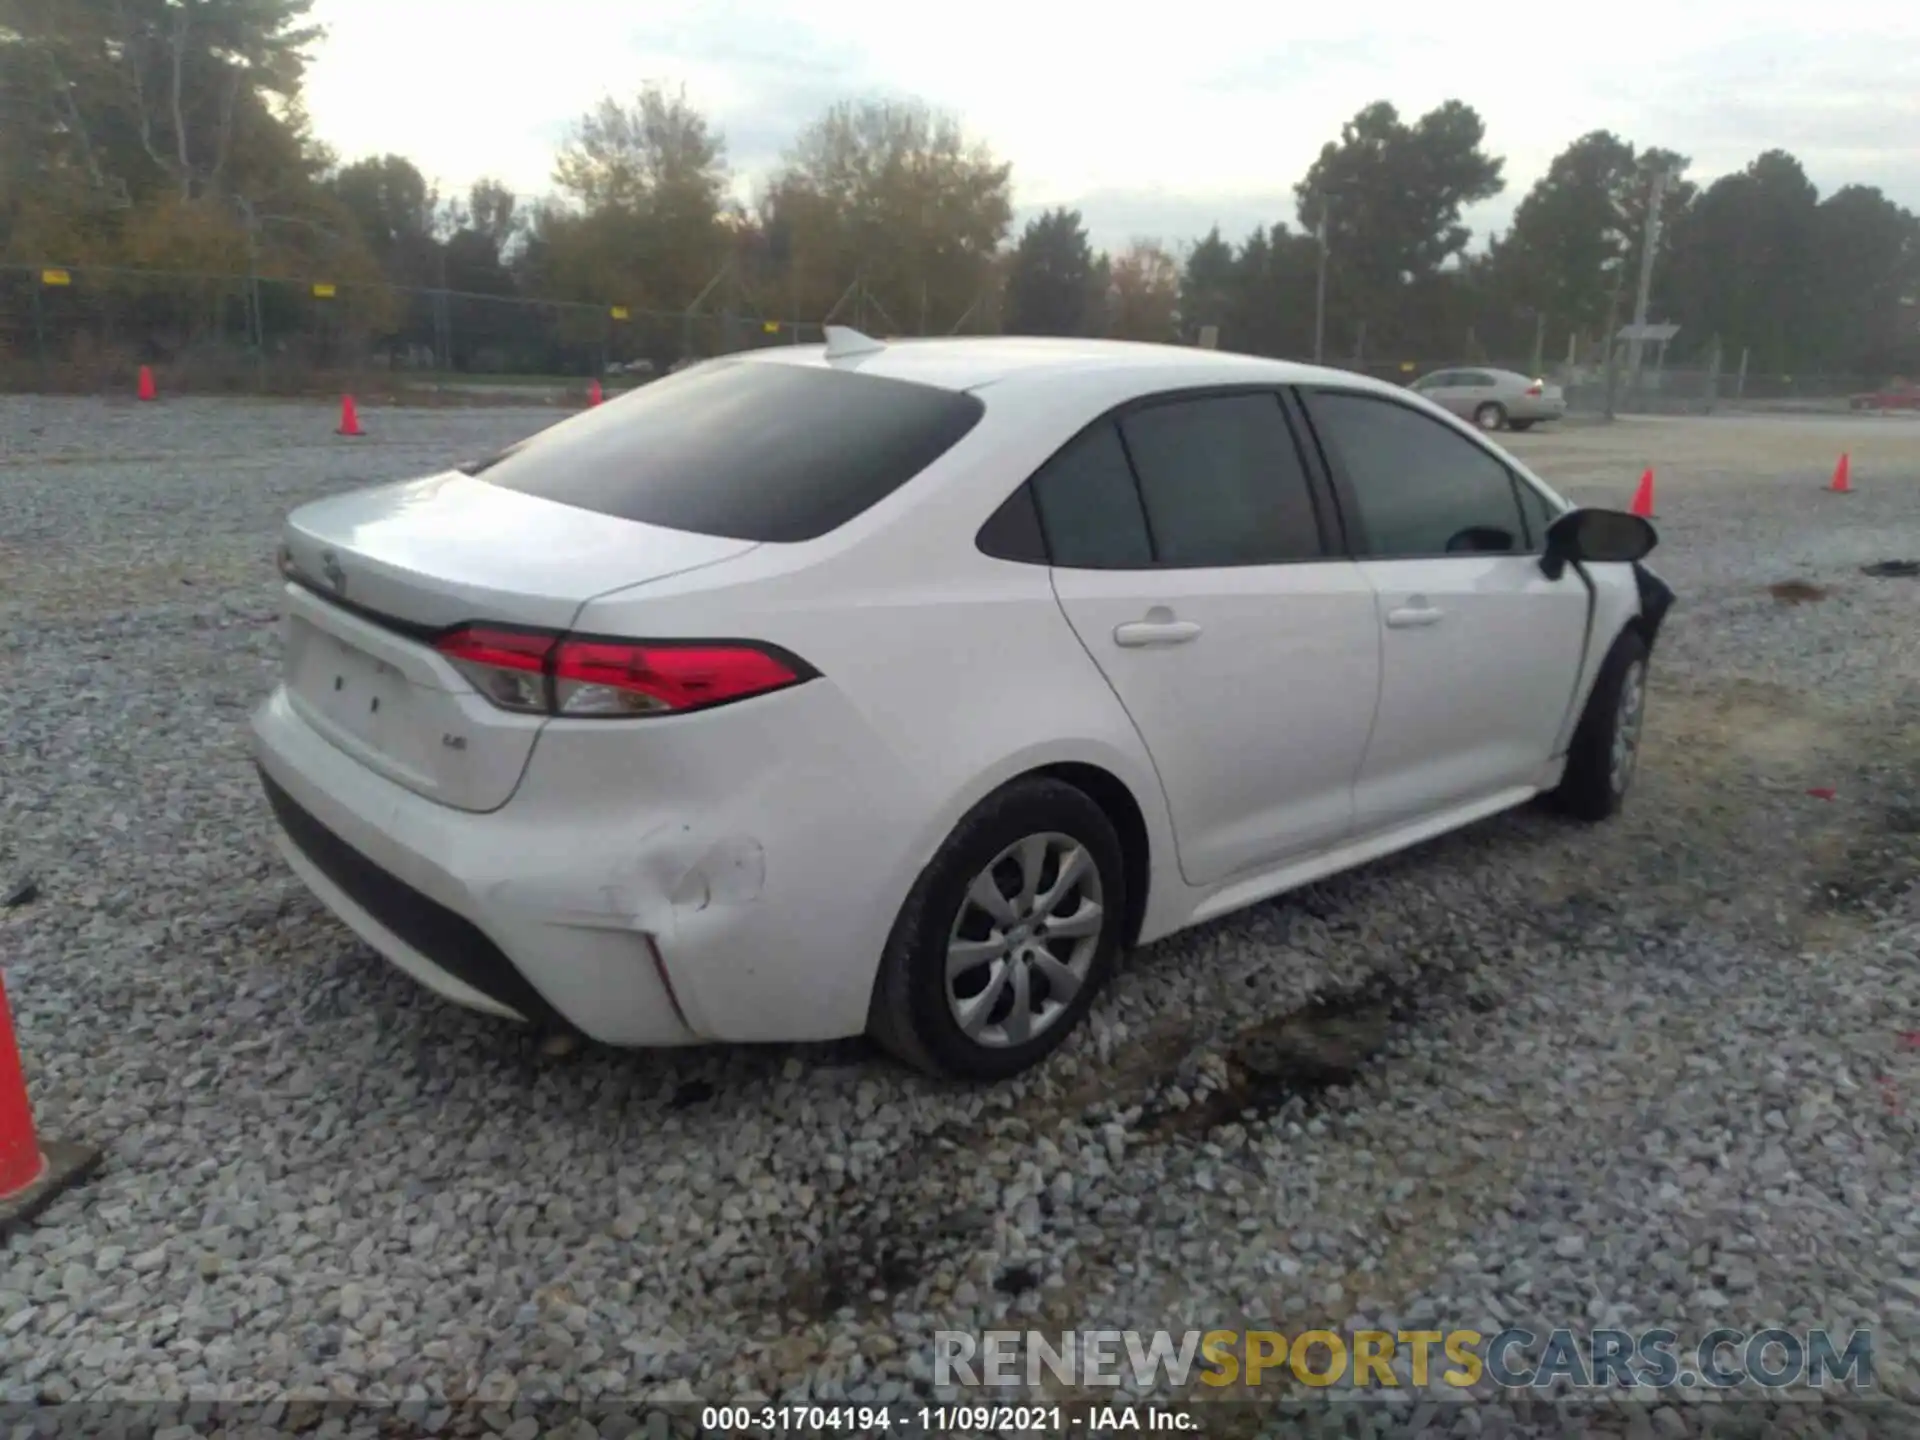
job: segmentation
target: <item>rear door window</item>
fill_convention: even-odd
[[[1277,394],[1264,392],[1194,398],[1153,404],[1125,415],[1120,425],[1138,480],[1156,560],[1164,566],[1207,567],[1278,563],[1322,558],[1321,541],[1309,481]]]
[[[715,362],[660,380],[556,426],[467,471],[505,488],[621,519],[701,534],[760,542],[800,542],[820,537],[853,519],[918,475],[966,435],[985,411],[972,394],[883,377],[795,364],[740,360]]]

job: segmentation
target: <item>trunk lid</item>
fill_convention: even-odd
[[[292,705],[329,742],[398,784],[437,802],[474,812],[504,805],[518,783],[546,717],[505,712],[490,703],[431,645],[432,635],[462,622],[490,622],[566,631],[587,600],[728,560],[757,549],[755,542],[706,536],[623,520],[501,488],[458,471],[336,496],[296,509],[284,527],[282,565],[291,571],[284,631],[284,680]]]

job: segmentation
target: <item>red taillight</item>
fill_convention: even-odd
[[[1543,393],[1543,384],[1540,380],[1535,380],[1525,393],[1531,397],[1540,397]]]
[[[521,713],[547,713],[552,709],[546,665],[559,638],[547,633],[468,626],[439,637],[435,648],[452,661],[486,698],[499,707]]]
[[[799,663],[756,645],[655,643],[565,637],[544,632],[469,626],[448,633],[435,643],[489,701],[507,710],[580,718],[613,718],[686,712],[762,694],[797,683],[810,673]]]
[[[639,715],[693,710],[782,688],[803,678],[797,669],[768,652],[753,646],[719,645],[654,645],[596,640],[564,640],[553,659],[557,714],[564,716]]]

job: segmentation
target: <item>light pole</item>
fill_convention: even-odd
[[[1327,272],[1328,266],[1328,197],[1322,193],[1317,228],[1319,247],[1317,274],[1313,359],[1316,365],[1323,362]]]
[[[1643,248],[1632,332],[1629,342],[1628,375],[1630,393],[1637,394],[1641,367],[1644,328],[1647,324],[1654,263],[1659,240],[1663,194],[1673,177],[1665,170],[1658,170],[1650,178],[1649,204],[1643,235]]]

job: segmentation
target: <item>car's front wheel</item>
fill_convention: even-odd
[[[1606,656],[1570,745],[1565,773],[1552,798],[1563,811],[1579,819],[1596,822],[1615,815],[1624,801],[1637,769],[1645,712],[1649,653],[1645,641],[1635,629],[1624,630]]]
[[[1504,428],[1509,420],[1505,407],[1495,402],[1488,402],[1479,406],[1474,413],[1474,423],[1484,431],[1496,432]]]
[[[893,1055],[932,1074],[978,1080],[1002,1079],[1030,1067],[1054,1049],[1080,1020],[1112,967],[1127,910],[1126,878],[1119,839],[1105,812],[1082,792],[1058,780],[1040,777],[1015,782],[990,796],[966,815],[920,876],[899,915],[882,961],[870,1015],[869,1031]]]

